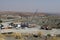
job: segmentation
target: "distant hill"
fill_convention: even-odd
[[[39,13],[27,12],[19,12],[7,11],[2,11],[1,13],[0,11],[0,15],[15,15],[26,16],[30,16],[34,15],[41,16],[52,15],[60,15],[60,14],[48,13]]]

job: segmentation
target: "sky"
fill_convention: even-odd
[[[34,11],[38,10],[38,12],[45,12],[58,13],[56,12],[60,13],[60,0],[0,0],[0,11],[13,11],[26,12],[36,12]]]

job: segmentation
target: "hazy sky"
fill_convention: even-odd
[[[28,12],[32,12],[36,11],[37,8],[38,10],[38,12],[56,12],[60,13],[60,0],[0,0],[0,11],[19,11]]]

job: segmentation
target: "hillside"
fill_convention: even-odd
[[[14,15],[25,16],[32,16],[36,15],[37,16],[52,16],[50,15],[55,16],[60,16],[60,13],[46,13],[40,12],[42,13],[38,12],[37,13],[29,12],[21,12],[9,11],[0,11],[0,15]]]
[[[39,13],[27,12],[19,12],[7,11],[2,11],[1,13],[0,11],[0,15],[15,15],[26,16],[30,16],[35,15],[39,16],[44,15],[48,15],[45,13]]]

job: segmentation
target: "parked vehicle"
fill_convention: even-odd
[[[21,23],[21,28],[29,27],[28,23]]]
[[[51,30],[52,28],[47,25],[43,25],[42,27],[41,25],[41,29],[47,30]]]

